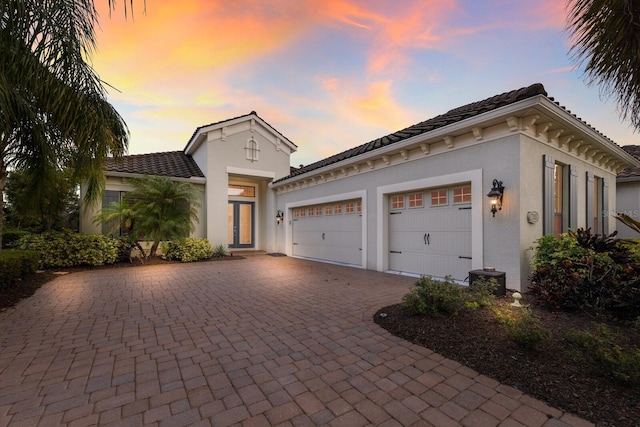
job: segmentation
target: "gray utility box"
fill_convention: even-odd
[[[504,272],[496,271],[492,269],[482,269],[480,270],[474,270],[469,272],[469,280],[470,286],[473,285],[474,281],[478,280],[482,278],[487,279],[485,280],[495,279],[498,285],[497,289],[495,291],[495,296],[506,296],[506,273]]]

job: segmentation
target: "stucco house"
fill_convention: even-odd
[[[105,202],[117,192],[127,191],[126,177],[154,173],[192,182],[202,191],[203,209],[194,236],[208,238],[212,244],[226,243],[234,250],[259,250],[399,274],[449,276],[464,283],[470,271],[490,267],[506,273],[507,288],[525,290],[527,285],[532,245],[540,236],[588,226],[601,233],[616,229],[615,219],[607,213],[616,206],[616,175],[627,167],[640,167],[640,161],[549,97],[540,83],[455,108],[443,114],[301,168],[290,167],[290,156],[298,147],[254,112],[197,128],[182,152],[160,153],[126,157],[122,163],[109,163],[105,172],[107,179]],[[83,213],[82,232],[101,232],[89,220],[96,211]]]
[[[628,167],[619,173],[617,177],[617,211],[628,215],[637,221],[640,221],[640,167]],[[640,238],[637,232],[622,223],[618,223],[617,229],[619,238]],[[640,159],[640,145],[629,145],[621,147],[627,152],[637,159]]]

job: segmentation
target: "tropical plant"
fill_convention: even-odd
[[[60,0],[43,2],[39,0],[1,0],[0,5],[0,122],[0,213],[3,206],[3,193],[8,171],[12,168],[28,171],[32,178],[31,196],[38,201],[56,172],[68,166],[73,172],[73,181],[87,183],[85,202],[96,201],[105,183],[102,168],[107,155],[120,156],[126,152],[128,141],[128,131],[122,118],[107,101],[103,83],[95,73],[88,61],[95,47],[94,29],[98,17],[92,0]],[[0,218],[0,244],[2,233],[2,222]]]
[[[214,250],[208,240],[203,238],[184,238],[161,243],[162,259],[173,260],[178,260],[182,262],[189,262],[210,259],[214,254]]]
[[[151,241],[152,245],[148,255],[155,256],[160,242],[170,240],[187,237],[190,231],[194,230],[194,221],[197,223],[198,193],[190,183],[172,181],[166,177],[150,176],[130,180],[134,187],[133,191],[126,193],[121,202],[115,202],[105,206],[94,219],[94,223],[109,223],[113,221],[114,229],[119,229],[135,243],[145,258],[147,255],[139,241]]]
[[[35,184],[31,182],[34,178],[24,171],[16,170],[11,171],[8,176],[5,189],[8,211],[6,219],[8,225],[18,229],[26,229],[37,232],[43,231],[60,230],[64,228],[76,228],[79,214],[79,197],[76,184],[71,177],[71,171],[67,169],[53,173],[47,187],[42,192],[40,198],[34,198],[31,191]]]
[[[570,0],[568,3],[569,13],[567,21],[567,27],[573,39],[572,53],[574,61],[580,65],[586,63],[584,70],[588,86],[596,83],[600,85],[602,93],[608,97],[614,95],[617,100],[620,116],[624,119],[628,118],[636,129],[640,131],[640,37],[640,3],[632,0]]]

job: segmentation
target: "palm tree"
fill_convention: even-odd
[[[575,61],[579,64],[586,63],[585,72],[588,86],[596,83],[601,85],[601,92],[608,97],[615,94],[622,119],[630,119],[636,130],[640,130],[640,2],[633,0],[568,0],[569,13],[567,25],[574,44],[571,50]]]
[[[95,223],[113,224],[112,231],[119,228],[127,230],[125,234],[130,238],[131,242],[136,245],[144,257],[147,257],[139,242],[144,240],[153,242],[148,256],[155,256],[160,242],[164,240],[171,240],[188,236],[189,232],[194,230],[194,222],[198,222],[197,209],[200,205],[198,201],[198,193],[190,183],[172,181],[168,178],[155,176],[147,176],[143,178],[130,180],[135,189],[125,194],[122,201],[109,204],[93,219]]]
[[[60,0],[44,2],[40,0],[0,0],[0,210],[3,204],[2,197],[8,169],[22,169],[34,177],[32,190],[34,198],[41,194],[50,177],[65,167],[71,167],[75,181],[86,181],[88,188],[85,203],[97,200],[104,185],[102,166],[107,156],[122,156],[127,150],[129,134],[123,119],[107,101],[103,84],[87,61],[95,48],[94,27],[97,23],[97,14],[92,0]],[[0,248],[2,232],[2,221],[0,217]]]

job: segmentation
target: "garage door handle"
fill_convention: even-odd
[[[430,245],[430,235],[429,233],[425,233],[423,240],[424,240],[425,245]]]
[[[459,259],[472,259],[472,257],[466,256],[459,256]]]
[[[391,250],[390,253],[399,254],[403,252],[400,251],[395,251]]]
[[[322,233],[322,240],[325,240],[325,233]]]

